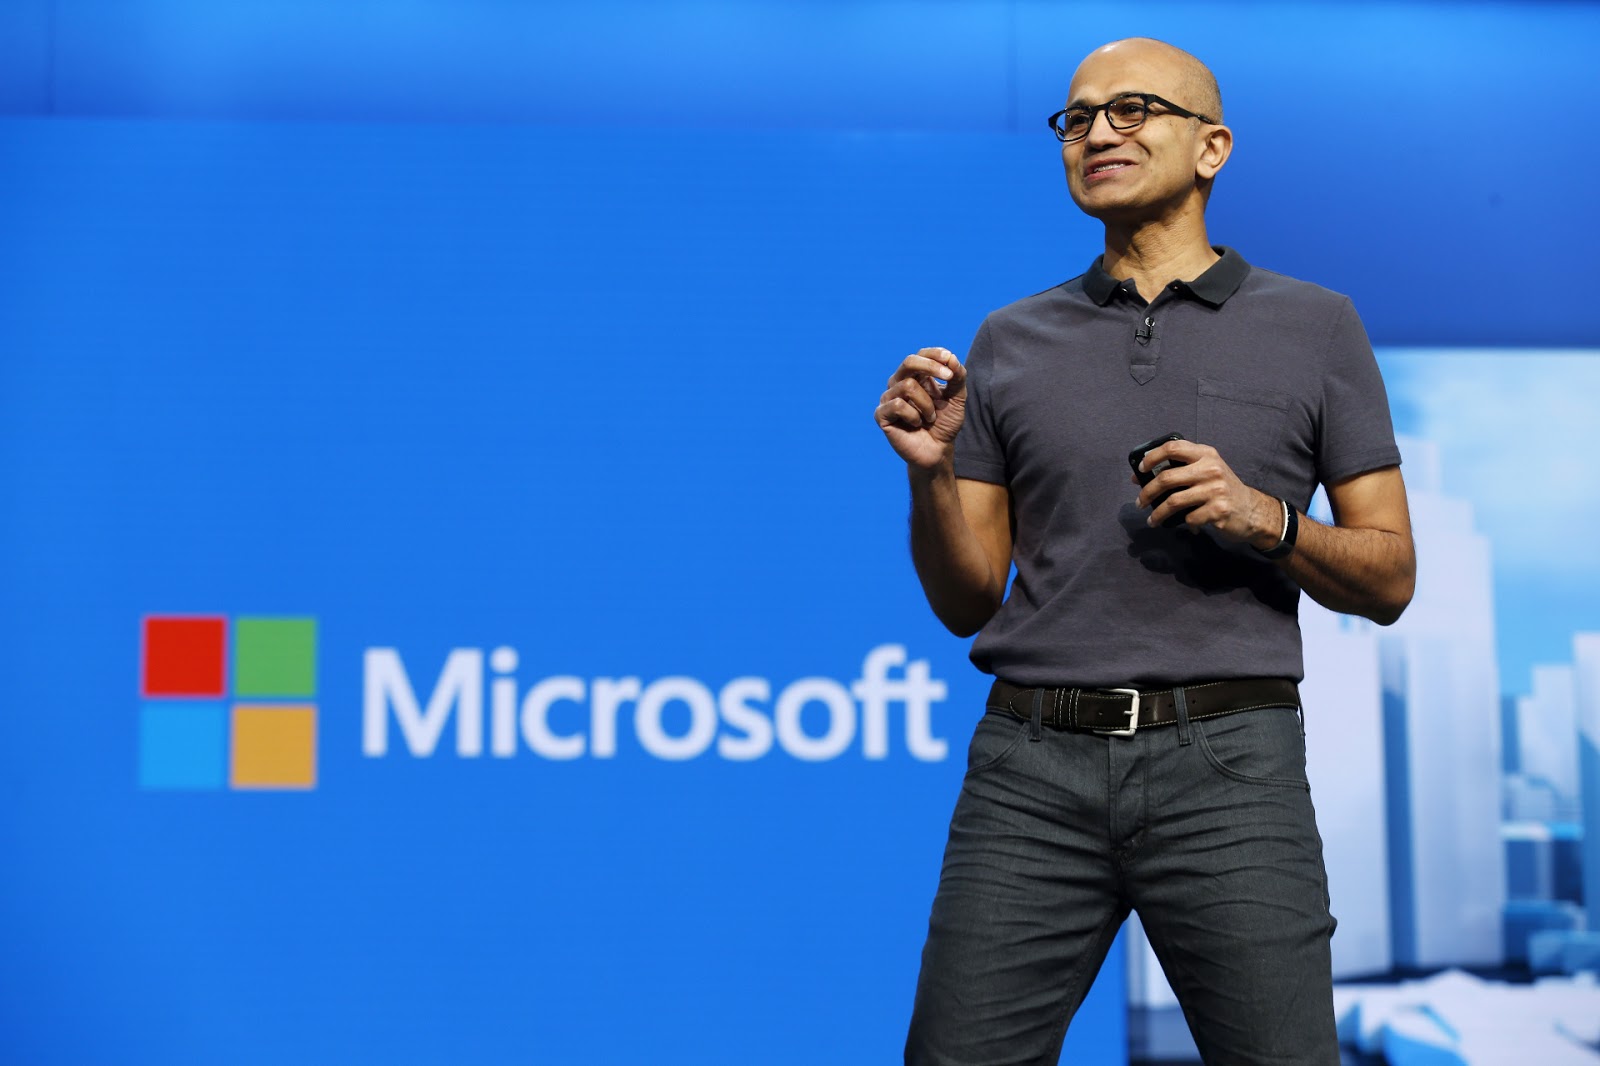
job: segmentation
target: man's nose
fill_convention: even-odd
[[[1103,108],[1096,111],[1091,118],[1091,126],[1086,137],[1086,146],[1090,147],[1115,145],[1123,141],[1123,134],[1112,127],[1107,110]]]

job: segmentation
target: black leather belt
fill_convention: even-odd
[[[1086,731],[1121,736],[1132,736],[1138,729],[1172,724],[1178,721],[1174,689],[1153,690],[1089,688],[1026,688],[996,679],[986,702],[989,710],[1012,715],[1021,721],[1032,721],[1034,699],[1042,693],[1041,725],[1056,730]],[[1185,698],[1187,718],[1192,721],[1270,707],[1300,707],[1297,684],[1284,679],[1254,678],[1229,680],[1181,686]]]

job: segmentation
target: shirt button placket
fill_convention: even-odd
[[[1141,323],[1135,330],[1133,349],[1129,365],[1130,374],[1138,384],[1145,385],[1156,376],[1160,352],[1159,336],[1155,330],[1156,322],[1148,307],[1141,312],[1143,316]]]

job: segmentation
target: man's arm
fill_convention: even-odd
[[[909,465],[912,503],[910,523],[911,555],[927,599],[936,616],[956,636],[965,637],[974,634],[997,612],[1003,600],[1012,549],[1008,490],[1003,486],[975,480],[956,478],[948,461],[932,471]]]
[[[1351,477],[1326,487],[1336,523],[1331,527],[1302,516],[1295,549],[1278,563],[1314,600],[1332,610],[1364,616],[1384,626],[1396,622],[1412,597],[1415,580],[1415,554],[1404,487],[1398,467],[1390,466]],[[1167,490],[1174,494],[1150,514],[1149,523],[1155,527],[1175,512],[1194,507],[1184,522],[1191,527],[1211,526],[1224,536],[1266,550],[1277,544],[1283,532],[1283,515],[1280,501],[1242,483],[1212,447],[1188,441],[1174,441],[1151,451],[1141,465],[1148,470],[1168,458],[1183,464],[1160,472],[1138,495],[1139,506],[1148,507]]]
[[[1310,597],[1331,610],[1364,616],[1384,626],[1396,622],[1413,596],[1415,581],[1415,555],[1405,491],[1399,467],[1387,467],[1352,477],[1326,487],[1335,522],[1332,527],[1301,516],[1295,549],[1279,563]],[[1281,529],[1270,542],[1252,541],[1263,549],[1274,546]]]
[[[966,372],[958,360],[945,348],[925,348],[905,359],[890,379],[874,415],[891,446],[907,463],[911,492],[911,549],[914,564],[932,610],[944,625],[958,636],[968,636],[980,629],[1000,607],[1011,560],[1012,541],[1009,494],[1005,486],[955,477],[953,463],[954,441],[965,416]]]

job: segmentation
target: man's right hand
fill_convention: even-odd
[[[966,370],[952,352],[943,348],[924,348],[905,359],[889,380],[875,413],[876,421],[896,452],[910,465],[931,470],[948,461],[964,417]]]

